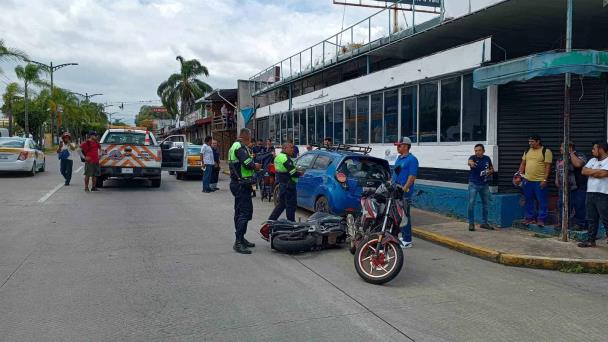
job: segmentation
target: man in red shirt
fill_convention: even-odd
[[[89,139],[80,145],[81,150],[85,158],[85,167],[84,171],[85,179],[84,178],[85,186],[85,192],[89,192],[89,180],[92,179],[92,186],[90,191],[99,191],[96,187],[96,179],[100,174],[100,166],[99,164],[100,158],[99,158],[101,147],[97,140],[98,140],[97,133],[94,131],[89,131]]]

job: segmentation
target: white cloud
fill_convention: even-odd
[[[196,58],[209,68],[211,76],[206,81],[215,87],[236,87],[236,79],[246,79],[266,67],[338,32],[342,26],[343,7],[332,5],[332,0],[287,0],[283,1],[243,0],[34,0],[27,1],[2,0],[0,4],[0,38],[5,39],[8,45],[24,50],[35,60],[46,62],[52,61],[56,64],[75,61],[81,65],[63,69],[55,74],[55,82],[60,86],[82,93],[104,93],[98,100],[111,102],[156,99],[156,85],[178,70],[179,65],[174,56],[181,55],[188,59]],[[344,26],[375,12],[371,10],[348,7]],[[126,106],[123,116],[134,116],[140,104]],[[10,64],[2,64],[2,68],[9,79],[16,80]],[[4,85],[6,78],[0,76],[0,87]]]

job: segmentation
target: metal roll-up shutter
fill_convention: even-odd
[[[514,82],[499,87],[498,102],[498,123],[499,171],[498,180],[499,192],[513,192],[517,191],[512,184],[512,176],[518,169],[523,153],[528,149],[527,142],[530,134],[537,134],[541,136],[545,146],[558,155],[563,132],[564,76],[536,78],[525,82]],[[578,150],[590,155],[590,142],[599,138],[606,139],[606,77],[582,79],[574,74],[572,84],[571,101],[572,105],[571,130],[571,140],[576,143]],[[554,180],[550,179],[551,187]]]

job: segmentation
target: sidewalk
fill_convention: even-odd
[[[548,269],[572,272],[608,273],[608,245],[605,238],[597,241],[598,248],[578,248],[574,239],[563,243],[560,238],[540,235],[533,232],[514,228],[498,228],[494,230],[486,230],[477,228],[472,232],[468,231],[468,223],[434,213],[412,209],[413,233],[416,237],[420,238],[457,250],[461,252],[505,265]]]

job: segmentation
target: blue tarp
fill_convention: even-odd
[[[500,85],[515,81],[524,81],[541,76],[548,76],[569,73],[586,76],[599,77],[601,73],[608,73],[608,52],[604,51],[588,50],[578,50],[580,51],[562,52],[553,51],[524,57],[476,69],[473,74],[474,82],[474,87],[478,89],[484,89],[491,85]]]
[[[254,108],[248,107],[240,110],[242,117],[243,115],[245,125],[250,121],[252,117],[255,112]]]

